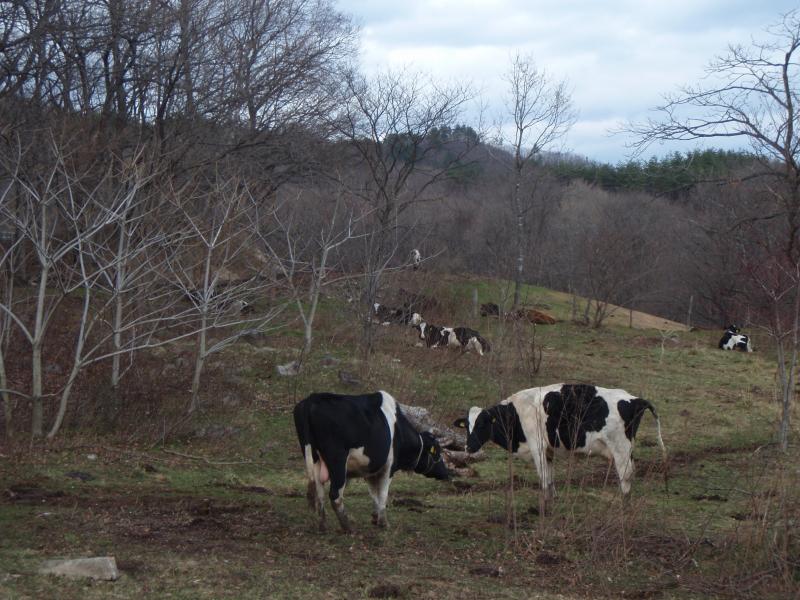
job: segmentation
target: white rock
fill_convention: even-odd
[[[51,574],[75,578],[89,578],[97,580],[102,580],[113,581],[119,578],[119,573],[117,569],[115,558],[111,557],[97,557],[73,559],[58,559],[45,561],[39,571],[42,574]]]

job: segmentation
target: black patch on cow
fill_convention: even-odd
[[[544,411],[548,415],[546,425],[548,440],[551,446],[558,447],[562,444],[567,449],[572,449],[584,447],[586,443],[586,433],[590,431],[599,431],[605,426],[609,413],[608,402],[597,394],[596,386],[581,384],[574,385],[564,385],[559,392],[551,392],[546,395],[543,402]]]
[[[332,492],[342,486],[347,477],[346,468],[348,450],[363,447],[363,452],[370,460],[367,476],[383,470],[387,461],[390,445],[390,431],[382,409],[383,395],[379,392],[361,395],[342,395],[330,393],[315,393],[298,403],[294,410],[294,419],[302,453],[307,443],[311,445],[313,459],[316,463],[321,455],[329,469]],[[441,449],[434,436],[427,432],[419,433],[397,406],[395,413],[394,435],[392,439],[394,459],[391,469],[392,475],[399,469],[415,471],[426,476],[445,480],[449,474],[442,460]]]
[[[632,441],[635,437],[641,422],[643,415],[646,410],[654,410],[651,404],[646,400],[639,398],[635,398],[631,400],[621,400],[617,402],[617,409],[625,425],[625,434],[628,439]]]
[[[512,404],[500,404],[481,412],[476,421],[475,425],[468,438],[468,450],[475,453],[484,444],[490,440],[503,448],[515,453],[519,450],[519,446],[527,441],[515,408]]]
[[[433,347],[448,343],[443,334],[443,328],[439,326],[428,324],[426,322],[424,332],[424,339],[427,347]]]

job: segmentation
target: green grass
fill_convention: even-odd
[[[219,354],[197,425],[233,426],[236,433],[220,438],[198,438],[177,432],[162,446],[142,437],[135,445],[113,437],[69,431],[46,451],[10,448],[0,467],[0,598],[367,598],[379,583],[402,598],[574,598],[597,597],[681,598],[734,597],[786,598],[797,572],[780,571],[780,540],[800,512],[796,461],[777,452],[774,441],[778,409],[774,399],[774,369],[766,353],[740,354],[719,352],[714,332],[685,332],[666,342],[657,331],[610,327],[596,330],[564,322],[535,328],[536,343],[542,351],[542,369],[533,374],[518,351],[513,327],[492,319],[467,318],[491,340],[495,350],[485,357],[417,347],[412,330],[379,327],[376,348],[368,367],[359,361],[357,331],[341,320],[347,304],[329,297],[321,305],[315,348],[301,377],[287,379],[274,375],[274,366],[292,359],[299,343],[298,331],[278,332],[265,352],[240,343]],[[487,460],[475,464],[476,475],[447,484],[400,473],[391,486],[388,531],[375,530],[370,524],[371,503],[363,481],[350,481],[344,498],[357,532],[344,536],[329,513],[329,532],[321,534],[306,504],[304,471],[291,417],[292,405],[311,391],[388,390],[402,402],[424,406],[446,424],[474,405],[487,406],[522,388],[560,381],[587,382],[622,388],[651,400],[657,407],[671,457],[669,490],[665,490],[652,418],[645,417],[636,442],[637,471],[630,505],[621,504],[615,475],[602,458],[556,455],[557,499],[551,516],[538,516],[538,482],[531,464],[513,460],[516,533],[506,527],[509,461],[502,449],[487,448]],[[50,557],[113,554],[124,576],[114,584],[67,581],[35,573],[39,563]],[[471,278],[454,282],[453,296],[468,298],[477,286],[481,302],[500,299],[502,283]],[[546,303],[559,318],[569,317],[569,298],[547,290],[528,288],[527,303]],[[336,375],[341,368],[361,376],[361,388],[347,388]],[[243,399],[238,405],[223,408],[218,397],[230,387]],[[342,361],[330,369],[319,366],[325,354]],[[76,470],[94,477],[84,482],[66,475]],[[527,344],[534,333],[529,327],[520,332]],[[787,548],[794,553],[798,540],[790,538]],[[19,497],[24,488],[35,491],[30,498]]]

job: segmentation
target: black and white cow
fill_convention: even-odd
[[[308,500],[320,515],[320,530],[325,529],[324,484],[330,480],[329,498],[343,530],[352,531],[343,503],[343,493],[348,477],[365,477],[374,504],[373,523],[381,527],[386,527],[386,503],[391,479],[397,470],[408,470],[441,480],[449,479],[449,473],[442,459],[441,449],[436,439],[428,432],[419,433],[406,418],[391,395],[384,391],[362,395],[343,395],[328,393],[313,393],[294,407],[294,420],[308,475]]]
[[[421,254],[419,250],[415,248],[411,250],[410,257],[411,264],[414,271],[418,270],[421,264]]]
[[[422,322],[422,316],[418,313],[409,310],[405,308],[392,308],[379,303],[374,303],[373,308],[373,314],[377,322],[385,326],[392,324],[402,324],[416,326]]]
[[[634,469],[632,454],[633,442],[644,412],[648,409],[655,417],[659,444],[666,462],[666,450],[661,435],[660,421],[652,404],[621,389],[608,389],[582,384],[560,384],[521,390],[494,407],[486,409],[472,407],[467,418],[457,420],[454,425],[468,429],[467,452],[474,453],[490,440],[513,453],[534,461],[543,493],[542,504],[546,505],[554,496],[552,462],[554,449],[559,448],[585,454],[599,454],[613,461],[620,481],[620,487],[624,497],[629,493]]]
[[[432,348],[448,345],[448,337],[444,333],[445,328],[427,323],[423,321],[414,327],[420,332],[420,339],[424,340],[427,347]]]
[[[731,324],[727,328],[719,342],[718,347],[725,350],[740,350],[746,352],[752,352],[749,336],[740,333],[740,330],[738,326]]]
[[[474,350],[481,356],[491,350],[490,344],[476,330],[465,327],[458,327],[452,328],[446,327],[442,329],[442,334],[447,340],[446,344],[453,347],[457,347],[466,350]]]

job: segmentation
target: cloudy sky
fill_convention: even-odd
[[[748,44],[753,36],[763,38],[763,29],[776,21],[782,14],[798,7],[798,0],[406,0],[387,2],[381,0],[338,0],[339,9],[354,16],[362,28],[362,65],[366,71],[407,67],[432,73],[437,78],[471,81],[480,92],[493,120],[503,112],[504,85],[502,78],[513,52],[532,53],[538,66],[557,79],[568,80],[579,119],[564,142],[564,149],[601,161],[618,162],[630,154],[625,136],[608,133],[624,121],[646,119],[649,110],[679,85],[699,82],[709,61],[733,43]],[[674,145],[651,147],[646,156],[691,148]]]

